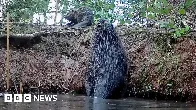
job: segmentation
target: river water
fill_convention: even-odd
[[[4,102],[4,98],[2,96],[0,99],[0,110],[136,110],[150,109],[157,110],[166,110],[164,109],[171,110],[196,110],[196,103],[192,103],[163,101],[143,100],[145,99],[130,98],[114,100],[107,100],[95,98],[91,98],[84,96],[78,96],[62,95],[58,95],[57,97],[57,101],[53,102],[37,102],[33,101],[29,103],[25,102],[19,103],[13,102],[7,103],[9,102]]]

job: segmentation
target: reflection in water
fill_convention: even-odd
[[[87,97],[86,99],[85,97],[85,103],[84,110],[108,110],[109,108],[108,109],[109,105],[106,100],[97,98],[93,98],[95,99],[91,98]]]
[[[127,110],[144,109],[163,110],[167,109],[168,110],[187,110],[187,109],[191,110],[195,110],[196,108],[196,104],[194,103],[187,103],[173,102],[145,100],[132,98],[127,99],[111,100],[106,100],[97,98],[93,98],[82,96],[74,96],[62,95],[58,95],[58,100],[54,102],[33,102],[33,101],[30,103],[13,103],[15,102],[9,103],[5,103],[3,98],[0,98],[0,110]]]

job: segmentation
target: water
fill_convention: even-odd
[[[196,110],[196,104],[194,103],[173,102],[165,101],[158,101],[139,99],[131,98],[115,100],[111,100],[95,99],[84,96],[76,96],[62,95],[58,95],[58,100],[55,102],[38,102],[24,103],[26,102],[20,103],[13,103],[15,102],[9,103],[5,103],[3,98],[1,96],[0,101],[0,110],[130,110],[141,109],[166,110],[164,109],[171,110]]]

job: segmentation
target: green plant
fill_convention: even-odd
[[[118,8],[115,4],[115,0],[71,0],[73,1],[65,0],[60,0],[59,4],[60,8],[57,10],[63,13],[64,14],[72,7],[79,8],[77,7],[85,6],[90,7],[94,12],[95,23],[96,23],[98,19],[103,18],[107,19],[112,22],[116,20],[120,21],[120,24],[129,23],[131,23],[131,19],[137,15],[141,17],[141,18],[145,18],[155,20],[157,25],[158,24],[160,28],[164,28],[169,32],[173,34],[173,38],[177,38],[180,37],[188,32],[189,32],[190,28],[187,23],[186,20],[187,16],[186,15],[188,9],[192,6],[196,6],[196,0],[186,0],[185,4],[183,1],[180,5],[174,6],[169,3],[168,4],[168,0],[121,0],[124,4],[124,6],[119,6]],[[47,18],[46,13],[50,11],[49,6],[49,4],[50,0],[13,0],[8,3],[8,4],[6,12],[10,12],[11,16],[11,18],[15,20],[16,21],[23,21],[27,22],[32,20],[32,16],[39,13],[44,15],[45,22]],[[62,16],[61,21],[62,23],[63,17],[63,16]],[[121,12],[119,15],[119,11]]]
[[[25,22],[29,22],[27,21],[31,20],[32,16],[36,13],[43,13],[47,11],[48,9],[49,0],[13,0],[9,2],[9,6],[8,4],[6,11],[3,13],[5,14],[5,12],[8,12],[9,12],[12,19],[13,20],[17,22],[21,21]]]

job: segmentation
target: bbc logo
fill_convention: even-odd
[[[31,102],[32,100],[35,101],[57,101],[57,95],[38,95],[24,94],[12,94],[14,95],[10,94],[4,94],[4,102],[13,102],[11,101],[16,102]]]
[[[31,102],[31,94],[13,94],[15,95],[9,94],[4,94],[4,102],[13,102],[11,101],[18,102]],[[13,98],[13,96],[14,96],[14,97]]]

